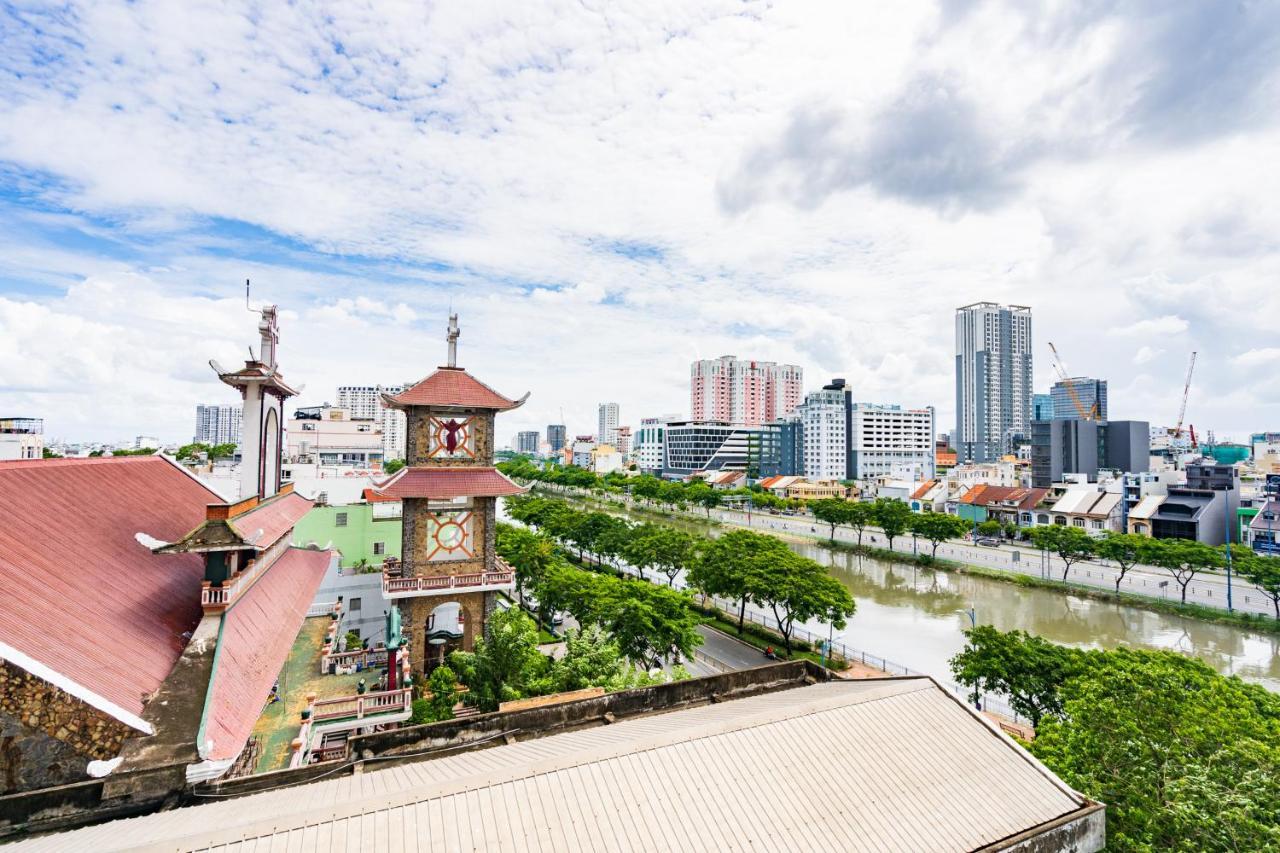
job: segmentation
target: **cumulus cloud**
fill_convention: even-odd
[[[1112,334],[1135,336],[1163,336],[1180,334],[1187,331],[1190,325],[1188,321],[1178,316],[1172,315],[1163,316],[1140,320],[1126,326],[1113,328]]]
[[[1280,363],[1280,348],[1274,347],[1253,348],[1231,358],[1232,363],[1238,366],[1248,368],[1263,366],[1274,366]]]

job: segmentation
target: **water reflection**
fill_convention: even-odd
[[[1021,629],[1057,642],[1083,648],[1131,647],[1175,650],[1198,656],[1219,671],[1256,681],[1280,693],[1280,636],[1272,635],[1042,589],[1030,588],[974,576],[931,570],[904,563],[895,563],[806,543],[790,542],[790,548],[827,566],[857,599],[858,611],[844,631],[834,632],[835,639],[919,671],[950,680],[947,660],[961,649],[969,617],[964,611],[973,606],[979,624],[990,624],[1002,630]],[[671,523],[691,531],[716,535],[728,528],[682,519]],[[826,626],[808,626],[814,633],[826,634]]]

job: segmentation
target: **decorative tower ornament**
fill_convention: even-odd
[[[457,367],[458,316],[451,313],[447,330],[447,364],[397,395],[382,395],[386,405],[406,412],[406,466],[374,489],[378,494],[403,500],[403,550],[401,563],[383,575],[385,597],[400,601],[413,672],[427,674],[454,649],[471,650],[495,604],[497,592],[513,589],[514,572],[497,557],[494,544],[497,498],[523,492],[493,466],[495,414],[521,406],[527,397],[512,401]]]

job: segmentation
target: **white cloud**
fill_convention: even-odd
[[[1235,356],[1230,360],[1237,366],[1249,368],[1261,366],[1269,366],[1274,367],[1280,363],[1280,348],[1274,347],[1265,347],[1261,348],[1254,348]]]
[[[1172,314],[1138,321],[1123,327],[1113,328],[1111,334],[1134,336],[1165,336],[1181,334],[1187,331],[1190,325],[1187,320]]]
[[[1154,360],[1164,352],[1164,349],[1159,349],[1144,345],[1135,354],[1132,362],[1136,365],[1141,365],[1146,364]]]

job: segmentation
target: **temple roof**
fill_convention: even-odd
[[[214,504],[208,508],[206,520],[172,544],[152,544],[157,553],[174,553],[231,550],[248,547],[263,551],[288,533],[314,505],[312,501],[288,489],[258,504],[251,499],[234,504]]]
[[[267,389],[274,391],[278,396],[285,397],[297,396],[298,391],[287,384],[277,370],[259,361],[246,361],[243,368],[233,371],[227,371],[214,362],[209,362],[221,381],[236,388],[242,388],[250,384],[261,384]]]
[[[375,493],[384,497],[445,499],[455,497],[496,497],[520,494],[526,491],[493,467],[406,467],[373,489]]]
[[[204,569],[198,555],[159,556],[134,540],[140,529],[165,538],[178,538],[206,517],[206,506],[222,499],[174,463],[159,456],[0,462],[0,634],[0,656],[135,728],[150,731],[141,717],[145,699],[159,688],[183,652],[185,637],[201,619],[200,590]]]
[[[443,407],[505,411],[516,408],[523,404],[528,395],[516,400],[509,399],[482,382],[469,375],[464,369],[456,367],[440,367],[430,375],[398,395],[383,395],[384,402],[395,408],[404,408],[412,406]]]

